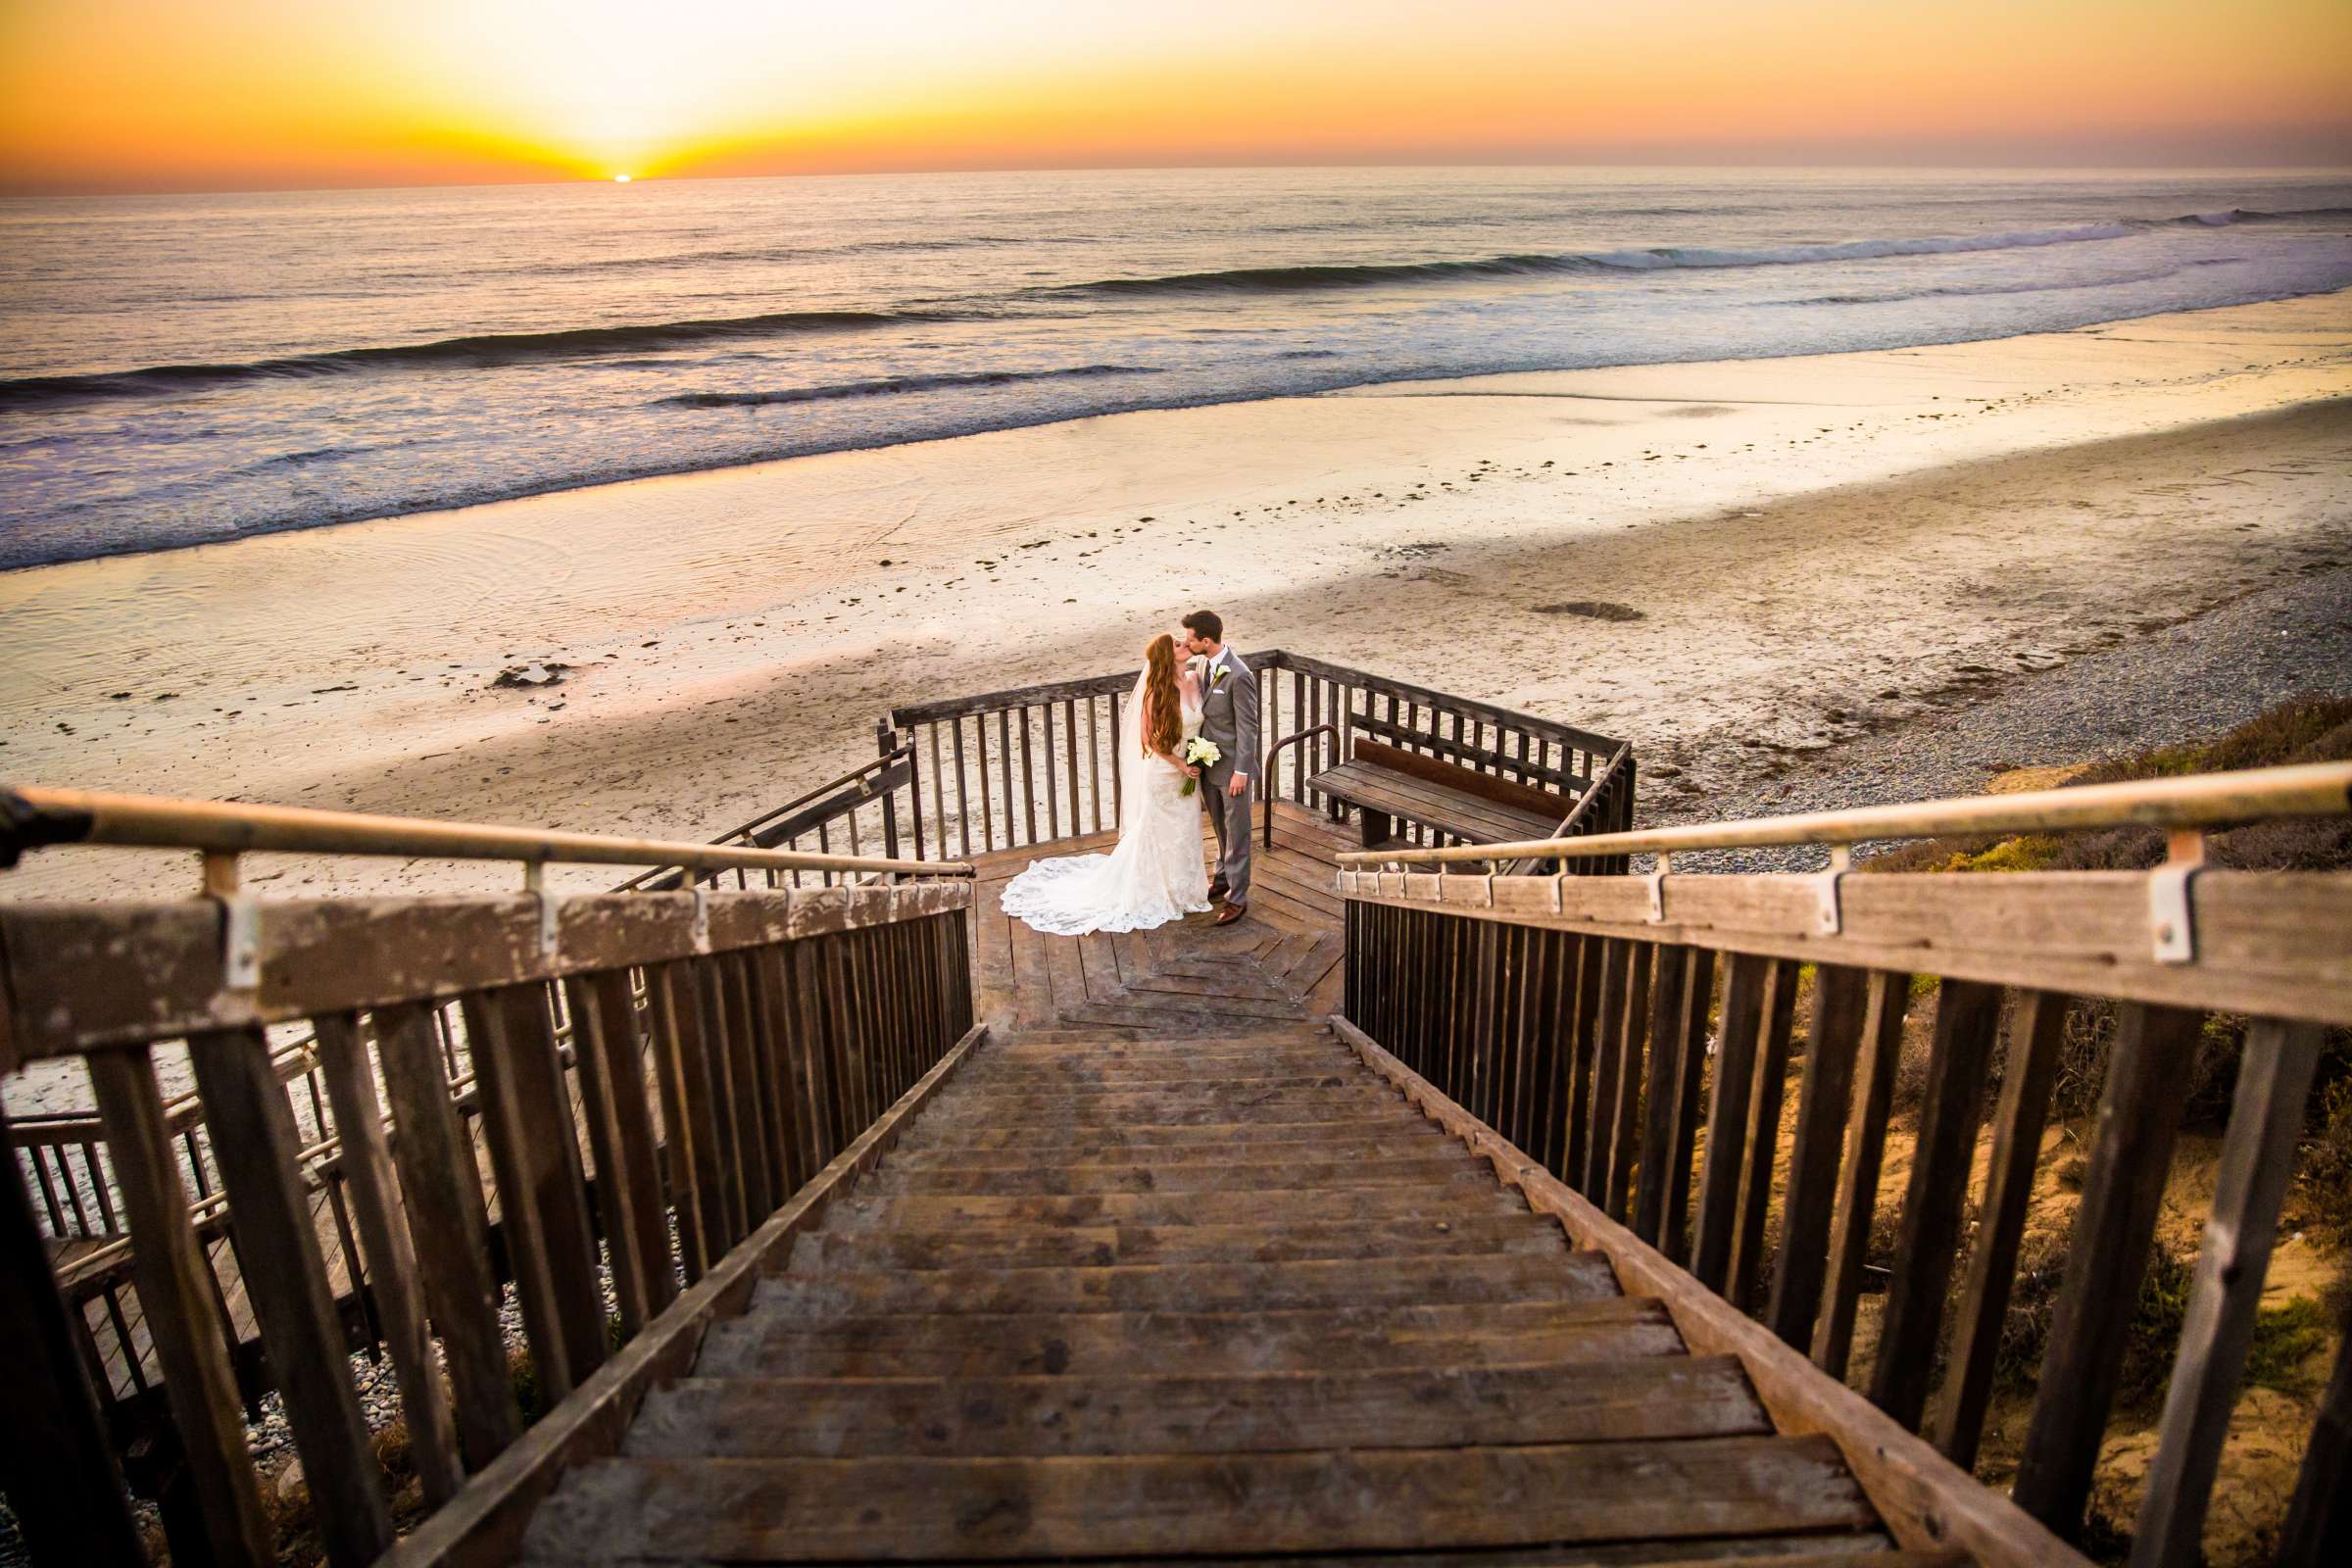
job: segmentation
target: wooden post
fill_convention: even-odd
[[[1874,970],[1869,974],[1856,1088],[1838,1184],[1824,1284],[1824,1303],[1815,1328],[1810,1358],[1834,1379],[1845,1376],[1870,1231],[1873,1222],[1894,1077],[1897,1070],[1903,1021],[1909,999],[1910,975]]]
[[[2079,1534],[2098,1451],[2120,1376],[2128,1325],[2136,1304],[2181,1112],[2178,1066],[2186,1060],[2201,1023],[2195,1012],[2134,1004],[2124,1008],[2098,1114],[2092,1153],[2072,1236],[2036,1400],[2012,1495],[2018,1504],[2063,1538]]]
[[[2043,991],[2020,995],[2011,1013],[2010,1036],[1985,1192],[1952,1342],[1952,1362],[1941,1389],[1936,1431],[1936,1446],[1958,1465],[1973,1466],[1991,1389],[1991,1380],[2049,1105],[2068,1006],[2066,998]]]
[[[457,1426],[466,1464],[476,1472],[489,1464],[521,1431],[498,1317],[501,1290],[490,1268],[486,1212],[473,1144],[451,1098],[444,1060],[436,1046],[430,1009],[420,1004],[375,1009],[373,1019],[385,1086],[399,1134],[392,1145],[411,1235],[421,1259],[420,1279],[430,1320],[441,1339],[456,1397]]]
[[[2222,1448],[2240,1384],[2276,1233],[2278,1216],[2291,1174],[2323,1031],[2319,1026],[2260,1019],[2249,1030],[2162,1423],[2159,1449],[2150,1468],[2135,1530],[2132,1568],[2192,1568],[2202,1560],[2202,1533]]]
[[[190,1220],[187,1198],[171,1155],[169,1125],[146,1046],[92,1054],[88,1058],[92,1087],[133,1235],[141,1238],[132,1254],[140,1303],[151,1336],[212,1555],[218,1564],[274,1568],[274,1541],[246,1442],[223,1324],[215,1302],[215,1285]]]
[[[299,1145],[291,1107],[270,1064],[267,1037],[257,1027],[192,1036],[188,1048],[237,1237],[242,1283],[256,1312],[262,1342],[293,1434],[328,1557],[339,1568],[362,1568],[389,1547],[395,1536],[350,1371],[341,1324],[327,1288],[324,1266],[297,1157]]]
[[[1940,984],[1926,1098],[1921,1111],[1918,1143],[1901,1216],[1897,1255],[1872,1376],[1871,1399],[1905,1427],[1917,1430],[1925,1405],[1947,1290],[1958,1245],[1966,1192],[1981,1117],[1983,1091],[1999,1021],[2000,992],[1995,987],[1946,978]]]
[[[72,1314],[57,1291],[45,1245],[22,1180],[12,1168],[0,1180],[0,1347],[5,1347],[8,1415],[0,1424],[0,1483],[35,1562],[89,1564],[96,1568],[137,1568],[146,1561],[129,1510],[122,1478],[73,1327]],[[125,1336],[124,1354],[135,1366],[137,1347]],[[14,1151],[0,1126],[0,1154]]]
[[[1776,1335],[1799,1351],[1809,1347],[1821,1298],[1842,1136],[1850,1102],[1853,1069],[1864,1024],[1866,977],[1862,970],[1825,963],[1816,970],[1814,1004],[1783,1214],[1783,1242],[1766,1322]]]
[[[368,1055],[354,1013],[322,1014],[314,1021],[317,1042],[368,1268],[369,1286],[398,1377],[400,1399],[417,1474],[426,1497],[436,1506],[453,1496],[464,1479],[455,1425],[434,1355],[413,1237],[406,1222]]]
[[[554,1402],[569,1393],[604,1361],[608,1337],[595,1271],[575,1132],[541,985],[523,984],[466,996],[464,1003],[488,1139],[499,1186],[502,1229],[539,1382]]]

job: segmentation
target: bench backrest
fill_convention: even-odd
[[[1456,789],[1510,808],[1558,819],[1573,803],[1573,797],[1475,770],[1357,735],[1353,740],[1351,760]]]

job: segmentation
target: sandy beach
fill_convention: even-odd
[[[1185,609],[1217,607],[1240,647],[1285,646],[1633,738],[1652,809],[1688,816],[1714,797],[1748,799],[1758,775],[1900,724],[1950,697],[2133,642],[2352,559],[2352,296],[2337,294],[1983,343],[1836,356],[1496,376],[1072,422],[549,495],[516,502],[0,574],[0,776],[24,781],[701,839],[871,754],[873,724],[891,704],[1116,668]],[[37,856],[0,882],[0,898],[172,896],[193,886],[184,860],[115,853]],[[260,867],[268,893],[505,887],[512,871],[456,864]],[[501,668],[548,659],[572,666],[562,686],[537,692],[493,687]],[[1640,612],[1609,620],[1560,608],[1598,603]]]

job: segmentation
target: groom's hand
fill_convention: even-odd
[[[1249,788],[1250,780],[1247,775],[1233,774],[1229,780],[1228,791],[1229,797],[1239,798],[1245,794]]]

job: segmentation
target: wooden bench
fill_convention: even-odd
[[[1401,818],[1462,843],[1487,844],[1548,839],[1574,806],[1569,797],[1357,736],[1349,760],[1310,777],[1308,787],[1353,806],[1360,813],[1364,848],[1378,848],[1392,839]]]

